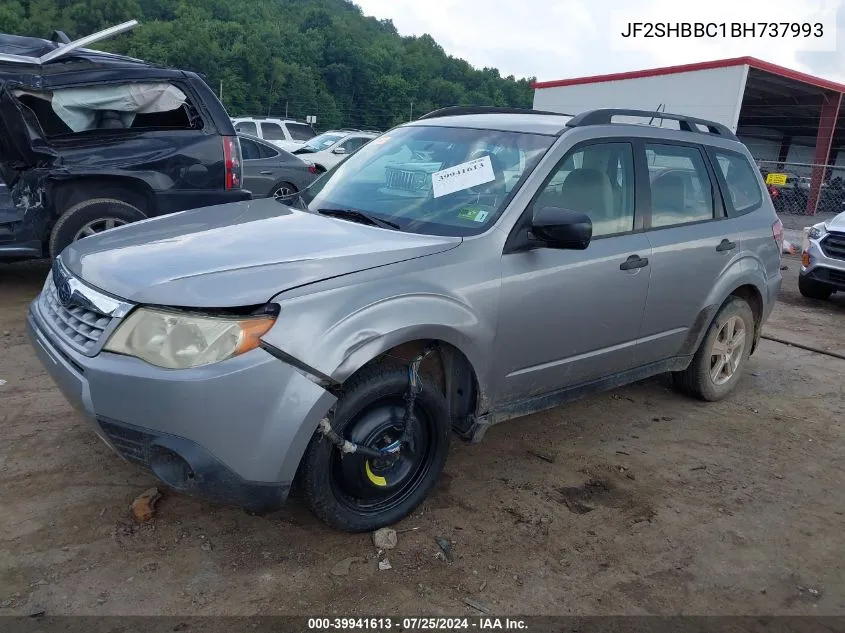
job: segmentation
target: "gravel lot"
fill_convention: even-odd
[[[492,429],[482,445],[455,444],[441,484],[422,508],[399,525],[399,546],[388,554],[394,569],[380,572],[370,536],[338,534],[321,525],[295,500],[278,514],[261,518],[166,492],[150,525],[136,526],[128,514],[133,497],[156,483],[152,478],[119,459],[80,422],[35,359],[25,335],[24,316],[46,273],[45,263],[0,266],[0,464],[0,614],[259,614],[476,614],[465,602],[468,597],[497,614],[845,614],[845,473],[844,360],[765,340],[752,358],[739,389],[728,400],[715,404],[696,403],[669,390],[664,379],[651,380]],[[786,258],[784,291],[765,334],[845,355],[845,295],[821,304],[803,300],[796,291],[798,258]],[[454,562],[439,558],[435,536],[451,540]]]

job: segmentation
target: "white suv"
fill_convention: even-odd
[[[315,137],[316,133],[310,124],[300,122],[293,120],[257,117],[241,117],[232,119],[236,131],[240,134],[246,134],[258,137],[275,145],[282,149],[290,152],[300,147],[307,141]]]
[[[321,171],[327,171],[368,143],[379,136],[382,132],[344,129],[345,130],[330,130],[309,140],[292,152],[313,163]]]

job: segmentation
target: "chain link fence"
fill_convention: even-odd
[[[833,165],[818,165],[802,163],[780,163],[773,161],[758,160],[757,163],[764,178],[777,213],[797,215],[839,213],[845,210],[845,166]],[[811,184],[814,177],[821,178],[821,188],[815,210],[809,207]]]

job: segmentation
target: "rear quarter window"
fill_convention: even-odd
[[[284,132],[281,127],[281,126],[276,123],[268,122],[264,122],[261,124],[262,132],[262,138],[273,141],[278,140],[282,141],[286,140]]]
[[[261,158],[273,158],[279,155],[279,152],[270,146],[263,143],[256,143]]]
[[[316,136],[316,135],[313,129],[310,125],[289,123],[286,126],[290,135],[293,140],[302,141],[306,141]]]
[[[729,217],[735,217],[740,216],[756,210],[762,205],[763,195],[755,169],[744,155],[726,150],[709,148],[711,159],[715,166],[725,198],[725,202]]]
[[[128,130],[147,130],[202,129],[204,125],[202,118],[192,102],[190,95],[182,91],[179,86],[165,82],[151,82],[123,83],[117,82],[45,91],[16,90],[14,94],[19,103],[33,114],[46,138],[58,139],[78,134],[119,134]]]

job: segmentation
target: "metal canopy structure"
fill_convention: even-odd
[[[822,166],[835,162],[839,151],[845,151],[845,117],[841,116],[845,85],[746,56],[742,57],[629,72],[535,83],[535,105],[553,102],[564,107],[571,101],[584,102],[597,97],[619,99],[620,103],[608,103],[601,107],[625,107],[624,101],[646,94],[646,98],[670,101],[667,110],[686,115],[684,107],[713,110],[712,118],[733,126],[747,143],[757,138],[779,143],[778,163],[785,163],[792,147],[814,145],[812,163],[814,165],[807,214],[814,214],[825,170]],[[708,104],[690,103],[694,97],[684,95],[684,91],[695,85],[703,86],[694,99],[712,98]],[[570,98],[560,91],[555,97],[538,98],[540,93],[564,88],[572,91]],[[742,132],[746,130],[755,130],[750,139]],[[659,97],[654,94],[656,85],[662,91]]]

